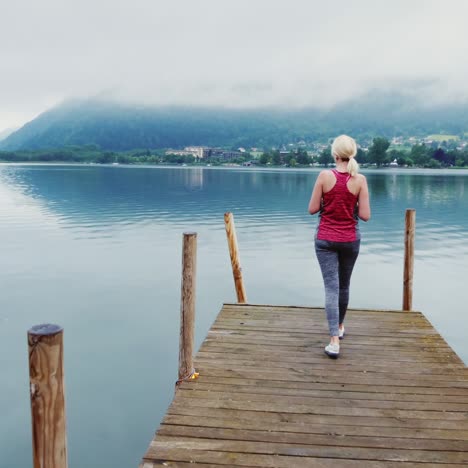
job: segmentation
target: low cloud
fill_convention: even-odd
[[[468,3],[464,0],[439,1],[331,0],[327,2],[310,0],[239,0],[233,2],[214,0],[189,1],[139,0],[133,3],[122,0],[79,1],[45,0],[40,2],[18,0],[2,6],[0,21],[0,129],[17,125],[66,98],[102,95],[147,104],[183,104],[238,107],[281,106],[285,107],[330,106],[367,93],[373,89],[399,91],[428,104],[467,99],[468,65],[466,58]]]

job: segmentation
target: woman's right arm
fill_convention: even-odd
[[[358,199],[358,216],[361,220],[366,221],[370,220],[371,215],[368,186],[366,178],[362,174],[363,181],[359,192]]]
[[[320,211],[321,206],[321,202],[323,191],[323,182],[325,175],[325,171],[321,171],[318,176],[315,183],[311,198],[309,202],[308,211],[311,215],[315,214]]]

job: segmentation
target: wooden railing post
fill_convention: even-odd
[[[247,298],[242,276],[242,272],[239,255],[237,239],[233,215],[232,213],[228,212],[224,214],[225,225],[230,256],[237,298],[238,303],[247,303]]]
[[[28,332],[29,365],[30,379],[30,391],[32,422],[33,463],[34,468],[68,468],[64,385],[63,340],[63,329],[56,325],[44,324],[32,327]]]
[[[185,380],[189,380],[194,378],[198,375],[195,371],[193,365],[194,332],[195,312],[196,263],[197,233],[191,232],[185,232],[183,236],[182,273],[181,296],[180,330],[179,357],[178,384]]]
[[[405,242],[404,265],[403,292],[403,310],[407,311],[412,310],[413,288],[414,253],[415,222],[415,216],[416,214],[414,209],[407,209],[405,217]]]

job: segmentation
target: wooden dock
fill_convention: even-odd
[[[350,310],[346,322],[346,336],[342,342],[340,359],[331,360],[322,351],[329,338],[323,309],[318,308],[225,304],[195,358],[195,366],[200,375],[198,379],[182,383],[141,463],[140,468],[159,466],[190,467],[216,467],[223,466],[301,468],[314,467],[352,468],[409,467],[468,467],[468,369],[423,315],[419,312]]]

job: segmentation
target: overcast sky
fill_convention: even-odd
[[[328,106],[371,89],[397,89],[424,97],[428,101],[447,99],[467,99],[468,92],[468,0],[137,0],[0,0],[0,129],[21,125],[43,111],[67,98],[100,95],[151,103],[174,103],[247,107],[271,105],[294,106]]]

